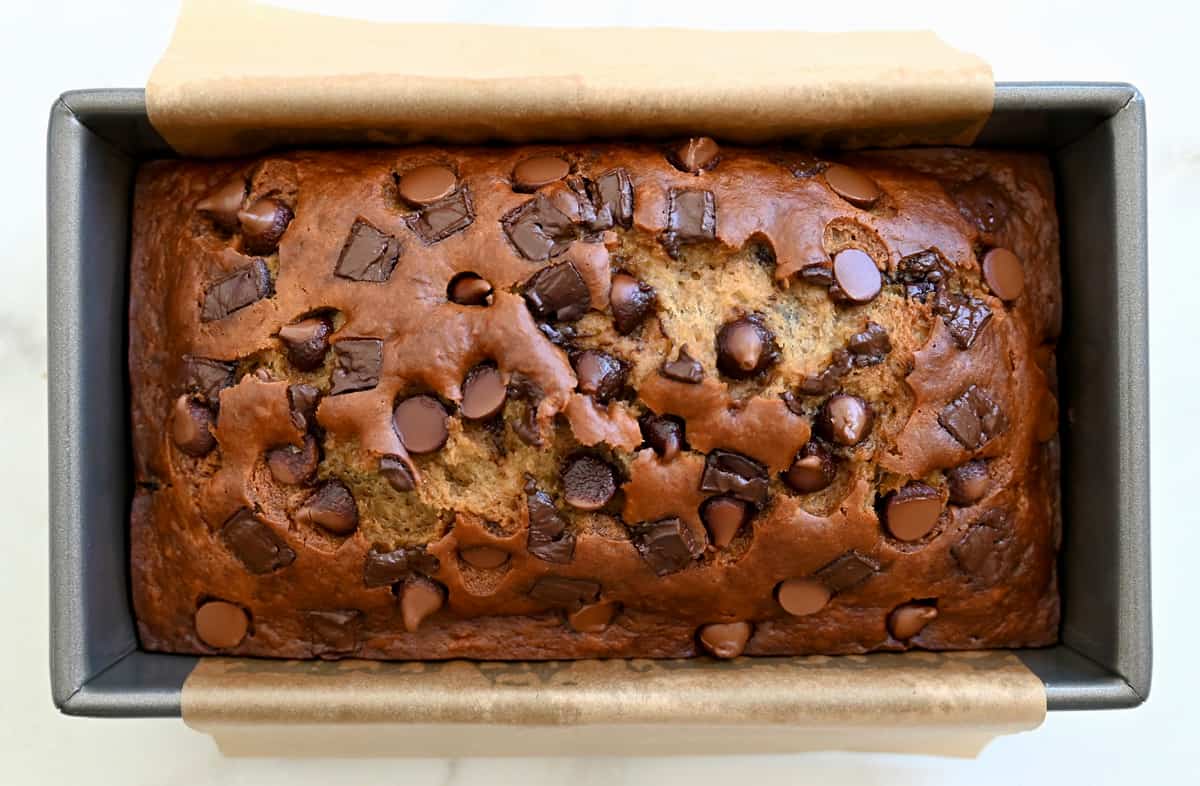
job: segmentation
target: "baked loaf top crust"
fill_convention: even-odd
[[[697,138],[677,146],[601,145],[292,152],[251,161],[147,163],[137,176],[130,289],[130,366],[137,489],[132,510],[133,595],[143,644],[153,650],[288,657],[521,658],[831,653],[1046,645],[1057,639],[1057,455],[1053,357],[1061,304],[1052,175],[1040,155],[959,150],[872,151],[826,160],[795,152],[723,147]]]

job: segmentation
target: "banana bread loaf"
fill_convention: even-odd
[[[967,150],[873,151],[822,158],[794,151],[732,148],[701,137],[676,144],[289,152],[250,161],[155,161],[142,167],[136,181],[130,290],[130,366],[136,490],[132,510],[132,591],[143,645],[150,650],[299,658],[518,659],[767,655],[1048,645],[1057,639],[1058,495],[1054,350],[1061,310],[1057,228],[1049,163],[1037,154]]]

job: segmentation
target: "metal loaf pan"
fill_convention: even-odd
[[[994,112],[976,144],[1046,150],[1053,156],[1062,232],[1066,319],[1058,356],[1062,444],[1064,538],[1059,568],[1064,614],[1060,645],[1018,654],[1044,682],[1050,710],[1131,707],[1144,702],[1151,682],[1147,325],[1146,160],[1144,103],[1136,88],[1122,84],[1064,83],[997,84]],[[128,259],[132,182],[140,160],[173,155],[148,121],[143,90],[113,89],[66,92],[51,108],[48,145],[48,276],[51,606],[51,666],[53,701],[67,715],[122,717],[180,716],[182,684],[198,659],[140,651],[128,589],[128,516],[132,492],[126,346]]]

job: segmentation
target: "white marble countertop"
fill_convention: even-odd
[[[53,710],[48,686],[44,135],[53,97],[70,88],[142,85],[171,31],[176,5],[162,0],[19,0],[0,11],[0,56],[8,110],[0,131],[3,186],[0,190],[0,357],[4,452],[0,457],[0,497],[9,511],[0,529],[0,593],[8,620],[0,657],[4,704],[0,714],[0,783],[138,784],[269,783],[542,784],[690,783],[732,781],[747,783],[1037,783],[1063,779],[1090,784],[1200,782],[1193,716],[1200,693],[1193,657],[1200,653],[1199,616],[1183,579],[1200,555],[1200,528],[1194,473],[1200,465],[1200,405],[1194,289],[1200,262],[1191,225],[1200,217],[1200,123],[1192,48],[1200,14],[1194,3],[1013,0],[1003,4],[885,2],[827,3],[609,0],[603,4],[470,2],[411,3],[310,0],[286,5],[399,20],[574,25],[659,25],[719,28],[874,29],[933,29],[951,43],[989,59],[999,80],[1128,80],[1144,91],[1149,114],[1154,611],[1156,656],[1153,695],[1135,711],[1052,714],[1039,731],[997,740],[975,762],[885,755],[835,754],[720,758],[287,761],[222,759],[209,740],[174,720],[110,721],[67,718]]]

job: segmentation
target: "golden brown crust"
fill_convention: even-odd
[[[206,600],[228,601],[249,612],[249,633],[228,654],[283,657],[474,658],[678,657],[698,654],[697,630],[710,623],[751,622],[747,655],[1039,646],[1057,639],[1057,451],[1044,423],[1053,403],[1053,348],[1061,320],[1057,227],[1049,166],[1041,155],[961,150],[871,151],[838,158],[876,182],[883,195],[864,210],[831,191],[815,159],[787,152],[722,147],[715,164],[695,174],[682,170],[657,146],[592,146],[296,152],[253,161],[150,163],[137,176],[132,252],[130,366],[137,489],[132,512],[133,593],[142,642],[153,651],[212,653],[194,632],[195,611]],[[912,542],[892,538],[877,512],[891,494],[918,482],[948,499],[946,472],[973,459],[986,460],[988,488],[973,505],[948,505],[931,532]],[[754,459],[767,480],[742,493],[752,514],[726,547],[716,549],[706,535],[700,505],[717,493],[706,468],[724,450]],[[440,239],[397,191],[397,176],[428,163],[452,169],[471,218]],[[409,456],[392,420],[395,404],[416,393],[435,396],[447,413],[444,446]],[[729,376],[715,338],[723,325],[751,317],[776,342],[759,374]],[[549,318],[522,294],[539,270],[566,262],[578,273],[587,301]],[[479,364],[494,364],[510,387],[506,405],[494,421],[468,421],[457,413],[465,378]],[[866,251],[881,270],[881,293],[859,306],[821,275],[846,248]],[[835,391],[860,398],[874,417],[862,442],[841,445],[821,422],[824,404]],[[780,478],[810,440],[831,454],[838,471],[829,487],[801,495]],[[654,300],[633,330],[616,330],[608,283],[619,269],[654,290]],[[278,335],[281,328],[315,314],[332,331],[313,371],[300,370]],[[1023,263],[1024,291],[1007,304],[991,293],[978,268],[985,251],[1009,248]],[[321,446],[317,473],[307,484],[282,483],[267,464],[268,451],[303,445],[308,434]],[[574,179],[519,193],[509,179],[516,163],[542,152],[566,157]],[[614,392],[584,396],[572,361],[582,349],[600,350],[621,363]],[[774,596],[779,582],[810,576],[835,593],[817,613],[790,617]],[[180,396],[215,413],[215,448],[206,453],[192,423],[192,456],[172,441]],[[378,380],[351,375],[363,389],[332,395],[347,339],[378,339],[355,349],[381,358]],[[677,416],[686,449],[668,459],[641,441],[651,414]],[[904,642],[888,633],[889,613],[913,600],[936,605],[936,617]],[[241,228],[196,206],[246,180],[242,208],[260,203]],[[478,274],[493,287],[486,306],[449,302],[447,287],[463,271]],[[593,476],[563,482],[563,467],[581,453],[601,459],[614,473],[615,497]],[[613,171],[625,172],[633,188],[629,226],[596,184]],[[617,612],[600,632],[576,632],[566,615],[595,602],[613,604]],[[686,222],[683,191],[710,191],[716,225]],[[233,384],[212,383],[188,386],[197,357],[227,363]],[[703,370],[697,385],[659,373],[685,347]],[[400,597],[419,584],[426,614],[415,632],[405,630]],[[540,199],[564,211],[557,227],[519,235],[521,209],[554,219]],[[471,545],[499,548],[509,559],[479,568],[458,555]],[[302,382],[322,391],[315,413],[306,415],[289,387]],[[854,348],[871,322],[887,331],[887,350]],[[369,553],[409,548],[367,582]],[[805,392],[804,380],[845,362],[822,392]],[[913,258],[933,251],[939,274],[916,276]],[[214,284],[250,267],[239,287],[213,294]],[[568,215],[607,204],[616,219]],[[548,518],[531,524],[540,492],[552,507]],[[771,351],[746,332],[739,352]],[[353,521],[347,515],[334,484],[354,498]],[[380,471],[383,456],[401,467],[398,477]],[[365,255],[346,259],[359,230]]]

